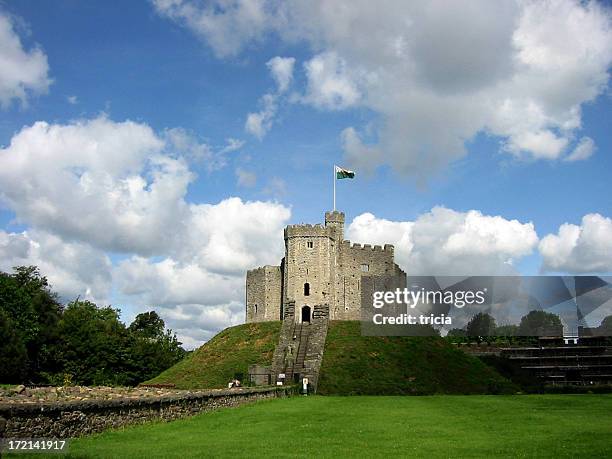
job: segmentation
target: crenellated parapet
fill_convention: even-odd
[[[355,243],[351,244],[350,241],[345,240],[341,244],[342,249],[348,249],[365,251],[378,252],[389,252],[394,253],[394,246],[390,244],[385,244],[384,246],[376,245]]]
[[[331,228],[326,227],[320,224],[310,225],[312,224],[302,224],[300,225],[290,225],[286,227],[284,231],[284,235],[285,239],[297,237],[331,237]]]

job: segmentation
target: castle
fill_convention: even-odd
[[[325,226],[305,224],[287,226],[284,231],[285,255],[278,266],[266,266],[247,271],[246,280],[246,322],[274,321],[293,316],[295,323],[311,323],[315,306],[324,305],[328,308],[330,320],[359,320],[361,316],[361,298],[362,276],[406,276],[394,260],[394,247],[389,244],[377,246],[354,244],[344,238],[345,215],[342,211],[325,212]]]

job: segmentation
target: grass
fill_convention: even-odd
[[[395,394],[462,394],[513,393],[519,389],[480,360],[461,351],[445,340],[437,337],[379,337],[361,336],[359,322],[345,321],[337,321],[330,324],[322,366],[318,392],[322,394],[374,395]]]
[[[320,394],[364,395],[433,394],[437,393],[458,394],[511,393],[518,390],[514,385],[476,358],[465,354],[443,339],[422,337],[371,337],[361,336],[359,322],[331,321],[322,365],[319,389]],[[228,381],[237,373],[243,373],[243,381],[247,376],[248,365],[255,363],[270,365],[280,329],[280,322],[262,322],[242,325],[225,329],[184,360],[146,383],[175,384],[177,388],[189,389],[225,387]]]
[[[254,364],[270,365],[275,347],[278,341],[280,330],[280,321],[246,324],[228,328],[218,334],[183,360],[154,378],[146,382],[150,384],[173,384],[180,389],[209,388],[218,388],[227,387],[227,383],[238,374],[242,374],[243,381],[248,377],[248,365]]]
[[[298,397],[259,402],[253,405],[221,410],[170,423],[159,423],[132,427],[75,440],[70,445],[70,457],[113,458],[117,457],[134,458],[249,457],[434,457],[549,457],[564,458],[587,457],[609,457],[612,453],[612,395],[525,395],[521,396],[452,396],[394,397],[374,396],[344,397]]]

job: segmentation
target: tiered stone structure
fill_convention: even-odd
[[[279,266],[266,266],[248,271],[246,282],[246,322],[257,322],[283,319],[287,308],[294,307],[291,317],[296,323],[311,322],[316,305],[329,305],[329,320],[359,320],[361,316],[361,276],[396,276],[405,282],[405,274],[394,261],[394,247],[389,244],[377,246],[354,244],[344,238],[345,215],[342,211],[325,212],[325,225],[300,224],[287,226],[284,231],[285,255]]]

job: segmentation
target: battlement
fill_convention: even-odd
[[[342,249],[360,250],[364,251],[383,252],[394,252],[394,246],[390,244],[385,244],[384,246],[367,244],[353,243],[345,239],[341,244]]]
[[[249,275],[268,272],[275,271],[279,271],[281,266],[266,265],[255,268],[251,269],[247,271],[247,275]]]
[[[285,239],[293,237],[330,237],[331,235],[330,229],[320,224],[310,225],[312,224],[301,224],[299,225],[290,225],[286,227],[284,231],[284,235]]]
[[[333,223],[342,224],[342,226],[345,222],[345,215],[343,212],[339,211],[329,211],[325,213],[325,220],[326,224]]]

